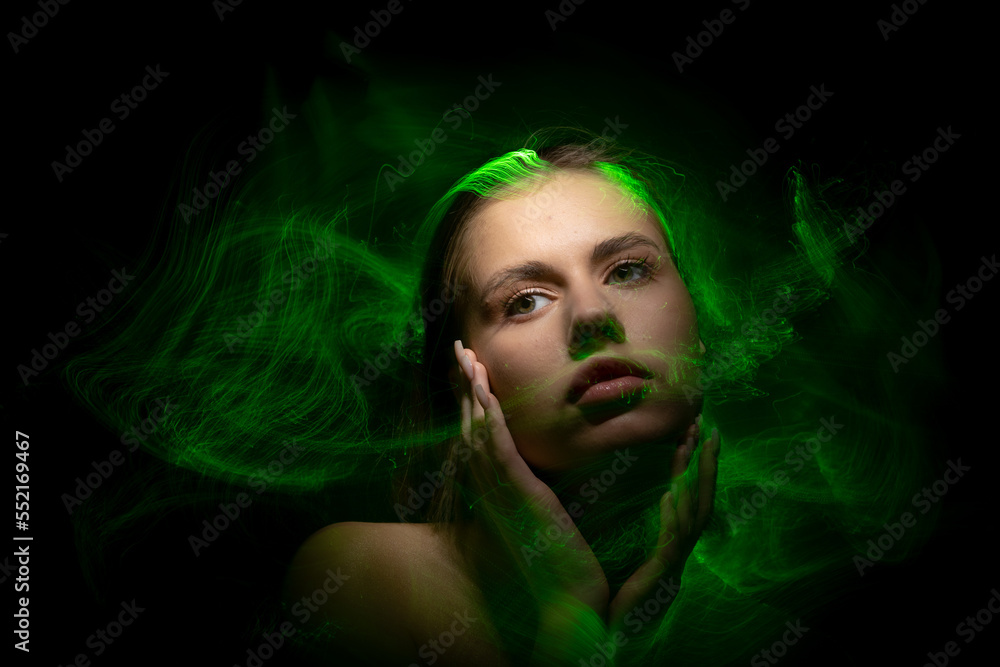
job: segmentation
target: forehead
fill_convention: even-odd
[[[469,223],[466,248],[470,255],[469,273],[476,286],[481,288],[484,281],[494,272],[520,262],[535,260],[558,264],[560,259],[588,259],[596,244],[609,238],[632,232],[642,233],[667,248],[659,222],[644,204],[597,172],[563,171],[545,179],[525,196],[488,202]]]

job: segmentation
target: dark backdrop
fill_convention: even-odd
[[[117,444],[117,438],[72,401],[51,366],[25,388],[15,368],[73,316],[76,304],[106,285],[112,270],[139,256],[171,194],[172,181],[194,135],[214,121],[229,129],[215,135],[211,149],[224,157],[241,137],[261,127],[264,72],[274,66],[287,99],[300,99],[317,77],[347,81],[354,78],[328,33],[348,38],[387,3],[322,3],[245,1],[222,15],[207,1],[180,5],[70,2],[15,51],[7,35],[8,201],[15,205],[0,227],[0,255],[5,273],[7,378],[14,394],[2,404],[9,427],[31,435],[31,655],[15,651],[18,663],[69,664],[82,652],[96,664],[180,663],[242,665],[261,638],[244,634],[247,613],[274,584],[297,536],[278,532],[250,554],[219,543],[194,559],[185,537],[207,515],[189,511],[163,518],[149,539],[112,568],[104,603],[96,602],[84,586],[70,521],[59,497]],[[554,0],[525,8],[505,4],[408,3],[363,51],[365,55],[411,67],[422,62],[428,82],[457,78],[450,65],[516,85],[518,73],[554,58],[600,98],[608,73],[595,74],[600,63],[634,62],[650,91],[669,84],[709,100],[750,137],[773,137],[776,120],[805,101],[811,85],[825,84],[835,95],[775,156],[778,177],[795,157],[817,162],[833,173],[868,167],[884,177],[932,142],[940,126],[962,135],[866,234],[877,252],[912,252],[917,221],[925,226],[942,257],[940,308],[946,293],[996,252],[992,150],[985,145],[992,128],[992,69],[985,68],[985,11],[936,1],[906,4],[917,11],[885,39],[877,23],[894,13],[892,3],[747,3],[651,3],[647,6],[588,0],[552,28],[545,11],[560,11]],[[990,480],[994,458],[996,284],[988,283],[937,335],[951,376],[935,380],[926,422],[938,443],[973,469],[946,495],[941,533],[913,560],[901,566],[877,565],[864,579],[871,586],[844,599],[823,617],[821,630],[842,654],[836,663],[920,665],[951,640],[962,649],[954,664],[977,665],[999,645],[1000,621],[987,626],[968,644],[956,634],[956,624],[983,608],[1000,579],[995,567],[996,504]],[[145,67],[159,64],[170,75],[74,172],[57,181],[50,164],[108,113],[108,101],[140,81]],[[146,610],[100,657],[85,640],[132,598]],[[729,7],[736,18],[680,73],[671,56]],[[4,30],[22,31],[22,17],[40,12],[38,4],[19,0],[5,7]],[[2,590],[12,600],[15,573],[5,573]],[[291,664],[281,651],[268,664]],[[914,305],[914,321],[931,315]],[[251,520],[274,525],[272,516]],[[783,661],[803,660],[792,651]]]

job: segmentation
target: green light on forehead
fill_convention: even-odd
[[[492,196],[498,188],[515,188],[524,181],[537,179],[540,174],[551,171],[551,165],[538,157],[536,152],[530,148],[511,152],[489,161],[463,178],[448,193],[448,197],[462,191],[473,192],[482,197]]]
[[[451,188],[444,199],[449,200],[459,192],[471,192],[481,197],[504,199],[520,197],[531,193],[542,178],[553,175],[558,170],[551,163],[539,157],[535,150],[526,148],[509,152],[491,160],[468,174]],[[666,224],[666,219],[660,206],[652,196],[646,183],[635,177],[628,167],[606,162],[594,162],[591,166],[621,190],[626,199],[626,205],[631,212],[640,211],[654,215],[663,227],[671,250],[675,247],[672,231]]]
[[[659,205],[650,193],[646,183],[636,178],[629,169],[621,165],[604,162],[596,162],[595,166],[607,179],[618,187],[629,200],[632,211],[641,211],[655,216],[662,227],[667,238],[671,254],[674,253],[675,244],[672,232]]]

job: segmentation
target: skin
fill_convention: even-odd
[[[490,391],[498,398],[521,456],[535,469],[562,470],[578,467],[609,451],[682,437],[701,405],[691,404],[680,390],[684,383],[695,385],[694,369],[685,359],[700,354],[697,321],[692,299],[673,263],[659,223],[643,209],[632,206],[619,190],[598,173],[564,171],[547,181],[529,197],[491,202],[470,224],[471,228],[465,247],[471,258],[468,279],[474,289],[473,305],[462,314],[462,343],[486,367]],[[630,358],[655,372],[647,393],[633,406],[607,405],[585,408],[566,400],[574,375],[586,362],[573,356],[614,356]],[[483,288],[498,271],[531,260],[549,263],[555,271],[537,280],[516,282],[507,290],[484,295]],[[657,246],[636,246],[595,263],[590,260],[596,243],[628,233],[641,234]],[[619,325],[625,340],[619,343],[600,335],[600,324],[609,318]],[[621,265],[628,259],[645,260],[644,267]],[[504,302],[512,291],[517,293],[510,311]],[[588,345],[575,344],[587,333],[593,334]],[[458,382],[457,368],[451,379]]]
[[[624,617],[662,581],[679,576],[712,511],[720,441],[715,430],[693,470],[685,474],[700,437],[700,419],[679,388],[698,379],[690,359],[700,347],[694,308],[689,294],[667,252],[667,246],[656,220],[598,173],[561,172],[526,197],[490,202],[472,222],[466,245],[472,252],[469,280],[477,297],[462,315],[462,331],[470,346],[455,341],[456,369],[451,373],[462,410],[464,442],[475,452],[470,464],[481,519],[459,528],[463,542],[474,543],[483,554],[507,551],[521,571],[539,608],[540,621],[533,663],[572,660],[583,647],[559,643],[569,627],[587,617],[614,631],[622,627]],[[589,546],[602,532],[634,516],[636,489],[653,488],[672,478],[676,484],[661,497],[658,545],[643,563],[618,572],[605,571]],[[574,374],[593,356],[626,357],[653,373],[639,396],[587,406],[576,405],[569,396]],[[583,488],[588,475],[611,468],[616,451],[633,449],[643,463],[600,491],[602,508],[609,513],[603,525],[588,524],[583,531],[565,509],[575,497],[571,491],[556,497],[549,484],[569,480],[568,489]],[[521,276],[498,292],[490,289],[495,275],[528,260],[548,264],[546,270],[529,278]],[[555,524],[561,525],[539,568],[527,563],[523,549]],[[593,249],[608,239],[640,234],[649,243],[597,258]],[[530,509],[518,522],[504,520],[522,506]]]
[[[450,626],[455,610],[469,610],[478,620],[435,664],[509,665],[496,650],[498,630],[492,626],[474,572],[508,554],[510,566],[520,567],[539,611],[539,624],[531,664],[574,664],[590,657],[594,647],[560,643],[584,613],[612,632],[622,628],[625,615],[652,595],[660,580],[677,579],[711,514],[720,442],[715,431],[695,458],[700,438],[700,403],[690,405],[678,387],[698,380],[687,360],[700,349],[692,300],[669,257],[657,220],[629,204],[620,191],[599,174],[561,171],[528,197],[490,202],[473,221],[466,247],[472,254],[470,282],[479,291],[496,272],[531,259],[547,263],[554,269],[537,280],[511,284],[512,292],[535,291],[537,296],[517,299],[518,313],[513,318],[502,305],[507,292],[491,295],[478,292],[462,317],[462,340],[456,341],[451,376],[462,412],[463,440],[475,452],[468,462],[475,491],[484,501],[476,521],[454,525],[456,541],[424,524],[338,523],[316,532],[297,552],[286,580],[285,599],[291,604],[315,591],[333,565],[351,577],[307,622],[313,629],[327,623],[343,627],[346,646],[315,645],[314,664],[327,664],[345,649],[372,664],[406,664],[415,660],[422,641]],[[629,450],[642,461],[601,492],[601,507],[613,508],[606,525],[635,514],[634,490],[677,482],[660,500],[660,533],[656,546],[644,561],[624,572],[605,572],[589,546],[604,527],[590,522],[583,532],[566,512],[573,493],[556,496],[549,485],[556,480],[584,483],[595,471],[608,470],[619,450]],[[567,400],[572,376],[590,357],[610,355],[630,358],[654,373],[641,397],[584,408]],[[519,550],[556,519],[563,521],[558,544],[529,566]],[[655,247],[638,246],[593,263],[590,257],[597,243],[628,233],[643,234]],[[523,506],[530,510],[516,528],[496,517]],[[643,258],[651,271],[616,265]],[[617,334],[599,326],[609,320],[614,322]]]
[[[716,429],[705,443],[695,465],[691,463],[700,438],[701,415],[686,430],[682,443],[674,450],[669,470],[657,473],[673,480],[670,491],[662,496],[659,503],[660,525],[658,538],[647,559],[613,587],[588,543],[596,535],[592,525],[584,532],[573,521],[560,498],[530,470],[516,447],[496,397],[485,389],[486,372],[473,351],[464,349],[456,340],[455,353],[464,375],[462,406],[463,440],[474,453],[469,461],[480,519],[457,527],[458,543],[467,545],[462,558],[487,556],[486,564],[505,551],[514,556],[511,562],[520,568],[538,608],[540,620],[531,664],[569,664],[585,658],[592,640],[604,641],[604,634],[583,643],[560,643],[581,622],[605,628],[606,633],[621,632],[629,615],[645,603],[661,583],[678,583],[685,564],[707,523],[713,508],[720,438]],[[552,537],[552,544],[540,560],[545,565],[532,567],[525,559],[524,545],[531,545],[541,530]],[[514,523],[502,520],[511,510],[529,509]],[[655,632],[657,617],[645,619],[645,632]],[[629,483],[616,483],[615,488],[629,488]],[[626,514],[636,509],[622,503]],[[659,605],[661,614],[666,612],[668,605]],[[558,525],[555,535],[548,531]],[[612,514],[609,524],[618,521]]]

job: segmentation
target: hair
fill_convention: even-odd
[[[464,470],[458,461],[459,423],[448,371],[468,288],[462,250],[470,223],[490,200],[518,197],[561,169],[602,174],[656,216],[695,306],[707,354],[700,362],[702,383],[685,391],[703,398],[703,424],[724,434],[714,518],[682,575],[685,588],[643,650],[656,658],[693,661],[744,654],[795,616],[817,608],[853,579],[856,553],[902,512],[914,490],[933,473],[926,460],[912,454],[927,442],[913,420],[914,398],[871,353],[880,326],[903,318],[885,281],[858,267],[861,248],[847,231],[851,186],[840,180],[821,182],[799,167],[788,171],[784,209],[761,205],[755,213],[725,209],[697,169],[651,156],[580,129],[554,127],[500,147],[485,140],[459,163],[459,177],[416,226],[410,205],[360,189],[350,193],[333,211],[289,205],[255,179],[230,198],[219,198],[214,223],[192,229],[176,213],[162,260],[151,249],[140,262],[152,275],[131,302],[134,309],[101,331],[102,340],[69,362],[64,375],[77,396],[116,433],[147,417],[157,397],[173,396],[177,406],[142,447],[159,460],[73,515],[93,590],[99,591],[101,554],[142,520],[171,506],[211,504],[263,483],[269,493],[257,502],[280,510],[310,531],[337,520],[426,521],[444,525],[471,518]],[[530,638],[530,621],[520,620],[514,594],[490,598],[509,651]],[[607,557],[629,558],[649,545],[649,514],[616,541],[592,546]],[[933,524],[927,520],[901,538],[887,559],[902,559],[925,540]],[[379,247],[360,227],[366,219],[392,220],[389,236]],[[831,417],[844,428],[828,441],[813,445],[818,426]],[[846,359],[861,360],[863,384],[844,371]],[[291,442],[298,453],[289,464],[273,465]],[[792,582],[814,583],[812,598],[797,595]],[[340,173],[336,182],[356,183],[359,175]],[[647,493],[636,500],[654,508],[656,498]],[[779,298],[789,305],[782,313],[769,306]],[[414,178],[408,196],[427,184]],[[448,460],[457,472],[441,474]]]

